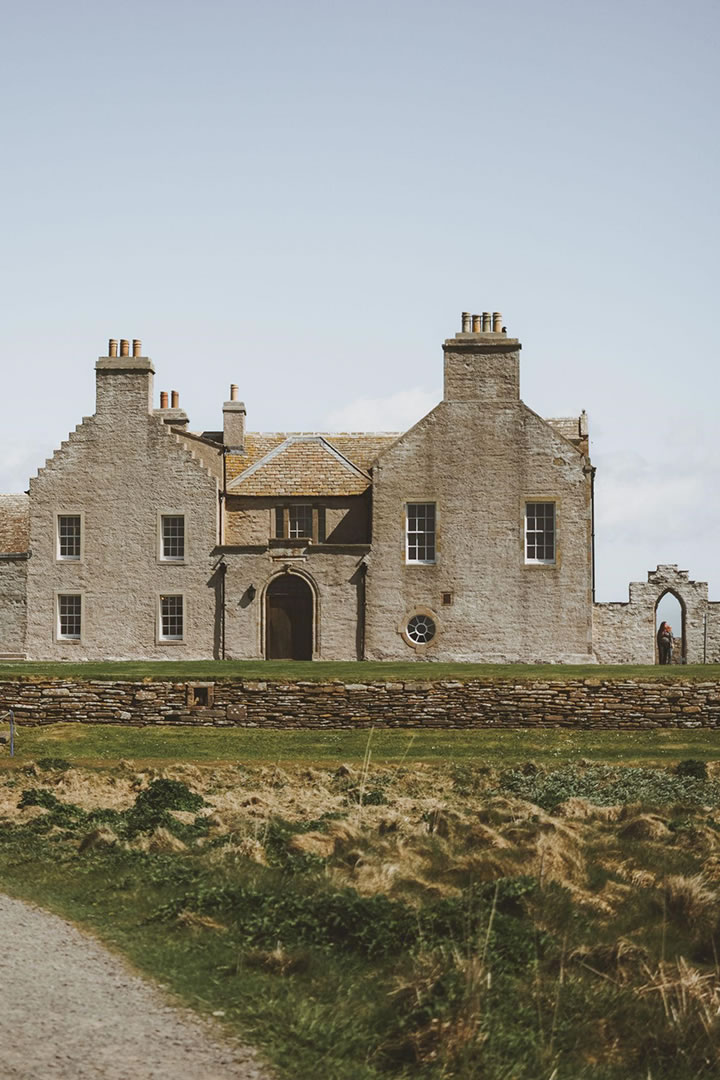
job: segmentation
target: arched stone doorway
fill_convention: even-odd
[[[270,582],[265,595],[266,659],[312,660],[313,651],[314,598],[312,589],[305,579],[297,574],[284,573]]]
[[[661,622],[665,621],[671,625],[674,641],[671,664],[681,664],[685,662],[686,654],[686,616],[685,605],[681,597],[672,589],[666,589],[658,598],[655,607],[655,662],[660,663],[657,635]]]

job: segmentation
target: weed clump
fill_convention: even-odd
[[[140,814],[174,810],[179,811],[196,811],[208,805],[202,796],[192,792],[184,782],[176,780],[163,778],[152,781],[148,788],[140,792],[136,799],[135,806],[136,812]]]
[[[708,780],[708,771],[707,762],[702,760],[689,758],[680,761],[675,767],[674,772],[677,777],[688,777],[703,780]]]
[[[39,770],[46,771],[54,771],[63,772],[68,770],[72,767],[72,763],[61,757],[46,757],[39,759],[36,763]]]

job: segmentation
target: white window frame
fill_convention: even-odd
[[[436,500],[407,500],[404,505],[405,533],[405,559],[406,565],[435,565],[437,562],[438,520]],[[410,507],[433,507],[432,548],[434,557],[422,559],[411,556]],[[431,534],[426,530],[423,534],[420,530],[416,529],[412,532],[412,536],[422,536],[427,537]],[[425,539],[423,547],[428,548],[427,539]],[[415,547],[420,546],[415,543]]]
[[[549,566],[556,566],[558,561],[557,499],[543,498],[527,498],[524,504],[523,527],[523,541],[524,559],[526,565]],[[552,542],[553,552],[551,558],[538,558],[528,554],[529,546],[528,507],[537,505],[552,506]],[[541,531],[535,528],[532,535],[537,536]]]
[[[288,505],[288,539],[304,539],[313,537],[314,520],[315,516],[312,503],[302,502],[290,502]],[[305,532],[294,531],[293,520],[293,511],[302,510],[305,524],[310,526]]]
[[[157,611],[156,640],[158,644],[169,645],[180,645],[185,643],[187,630],[187,607],[185,594],[181,592],[175,592],[165,591],[157,595]],[[165,636],[163,633],[163,600],[167,598],[179,598],[182,602],[182,636]]]
[[[79,563],[83,562],[84,556],[84,544],[85,530],[84,513],[76,509],[61,509],[56,511],[55,516],[55,561],[66,563]],[[70,517],[79,519],[80,536],[79,555],[65,555],[61,554],[60,545],[60,522],[61,518],[70,518]]]
[[[82,642],[85,623],[85,611],[84,594],[78,591],[56,590],[55,595],[55,620],[54,618],[55,632],[54,637],[57,642]],[[76,635],[63,634],[61,631],[61,597],[77,597],[80,602],[80,632]]]
[[[157,557],[157,562],[179,565],[183,564],[187,561],[188,545],[188,516],[183,512],[175,510],[162,510],[158,512],[157,525],[157,540],[158,544]],[[171,556],[165,554],[164,520],[167,518],[180,518],[183,522],[183,548],[184,552],[183,556]]]
[[[416,652],[421,654],[431,650],[436,646],[441,633],[442,623],[436,611],[428,606],[420,605],[409,610],[397,626],[397,631],[408,646]],[[429,640],[421,643],[410,636],[409,627],[411,621],[420,616],[425,621],[432,622],[434,629],[433,633]]]

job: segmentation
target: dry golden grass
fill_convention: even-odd
[[[635,990],[638,997],[655,997],[661,1000],[665,1020],[668,1027],[675,1029],[696,1030],[696,1036],[705,1039],[705,1055],[720,1068],[720,981],[716,973],[703,973],[681,957],[673,963],[662,962],[652,969],[644,965],[645,982]]]
[[[178,913],[176,917],[176,926],[198,933],[208,930],[223,932],[227,931],[227,927],[223,924],[206,915],[186,909]]]
[[[684,924],[711,924],[717,917],[718,894],[709,887],[706,878],[701,873],[691,876],[671,875],[664,881],[664,901],[665,909],[669,917]]]

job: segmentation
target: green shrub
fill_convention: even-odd
[[[63,758],[55,757],[44,757],[37,761],[38,768],[44,771],[66,771],[72,767],[72,763]]]
[[[695,775],[680,775],[661,769],[625,766],[590,766],[580,769],[575,765],[569,765],[547,772],[527,773],[524,768],[504,771],[499,778],[499,791],[504,794],[509,793],[532,802],[549,812],[572,797],[581,797],[596,805],[610,805],[636,803],[652,806],[661,806],[683,803],[693,807],[701,804],[715,807],[720,806],[720,785],[717,781],[700,779]]]
[[[690,777],[702,780],[708,780],[708,772],[707,763],[702,760],[689,758],[681,761],[675,766],[674,772],[676,776],[683,777]]]
[[[202,796],[194,793],[181,781],[169,779],[159,779],[151,782],[148,788],[140,792],[135,801],[135,809],[139,812],[153,811],[158,812],[165,810],[196,811],[207,805]]]

